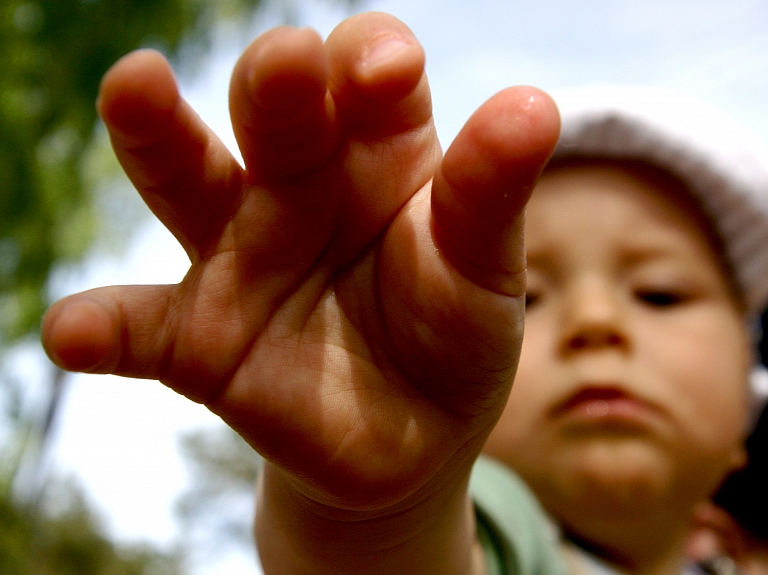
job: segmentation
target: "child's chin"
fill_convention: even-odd
[[[634,440],[616,441],[599,441],[595,440],[574,450],[563,459],[564,467],[559,474],[563,492],[570,494],[575,500],[582,501],[591,508],[602,507],[616,511],[621,508],[631,509],[645,506],[674,491],[673,467],[667,455],[656,445]]]

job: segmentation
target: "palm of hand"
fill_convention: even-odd
[[[280,29],[261,37],[243,56],[234,73],[230,101],[235,130],[247,166],[244,172],[180,99],[167,65],[155,54],[139,53],[118,64],[104,80],[100,106],[119,158],[151,208],[185,246],[193,265],[179,286],[103,288],[65,300],[50,311],[43,327],[48,352],[64,367],[158,379],[217,412],[263,454],[306,484],[312,496],[346,507],[387,505],[418,490],[440,469],[474,456],[503,406],[520,347],[524,285],[520,209],[557,136],[556,114],[549,100],[528,89],[498,95],[473,117],[442,164],[433,125],[421,49],[403,25],[382,15],[365,15],[341,25],[323,46],[312,32]]]

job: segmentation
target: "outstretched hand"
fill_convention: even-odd
[[[107,287],[71,296],[53,305],[43,322],[43,342],[54,362],[66,369],[156,379],[216,412],[265,457],[286,471],[312,500],[347,509],[370,509],[404,500],[436,476],[472,462],[504,405],[521,344],[525,288],[522,213],[526,200],[558,137],[559,117],[549,97],[532,88],[513,88],[497,94],[474,114],[443,159],[433,124],[423,51],[411,32],[395,18],[375,13],[354,17],[341,24],[325,42],[309,29],[278,28],[257,39],[241,57],[232,76],[230,104],[233,126],[245,164],[244,170],[181,97],[167,62],[154,51],[137,51],[117,63],[104,78],[98,107],[123,167],[151,209],[184,246],[192,265],[179,285]]]

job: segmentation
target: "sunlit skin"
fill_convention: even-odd
[[[628,171],[613,165],[585,162],[546,172],[527,208],[528,294],[525,334],[520,363],[509,402],[485,449],[521,473],[553,516],[573,538],[626,571],[637,573],[679,573],[683,545],[694,504],[710,495],[726,472],[742,463],[748,368],[752,359],[741,306],[710,236],[677,183],[661,176]]]

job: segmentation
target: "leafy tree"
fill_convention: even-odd
[[[0,343],[9,343],[37,330],[39,319],[47,304],[46,282],[54,266],[79,259],[90,243],[95,222],[92,198],[81,168],[82,157],[92,138],[97,117],[94,104],[101,76],[120,56],[140,46],[154,45],[176,59],[183,52],[206,45],[213,23],[223,18],[242,17],[258,6],[261,0],[5,0],[0,9],[0,59],[4,68],[0,80]]]
[[[11,575],[178,575],[182,572],[180,557],[173,554],[162,554],[152,549],[140,547],[120,548],[99,534],[99,528],[93,515],[84,504],[77,490],[60,483],[58,487],[68,492],[58,497],[59,507],[63,498],[67,506],[53,513],[47,513],[21,506],[4,497],[0,499],[0,573]]]

